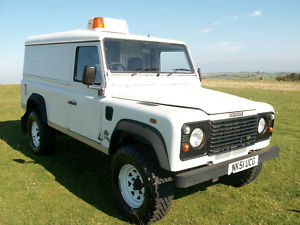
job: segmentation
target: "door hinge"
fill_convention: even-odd
[[[100,88],[98,91],[98,96],[104,96],[105,94],[105,89],[104,88]]]

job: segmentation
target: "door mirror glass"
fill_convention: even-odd
[[[87,65],[84,67],[83,82],[84,84],[89,85],[93,85],[95,81],[96,73],[97,70],[95,66],[91,66]]]

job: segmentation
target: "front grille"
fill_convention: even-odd
[[[209,152],[214,154],[216,153],[220,153],[229,151],[249,146],[255,143],[256,139],[257,129],[257,116],[250,116],[252,117],[235,118],[233,119],[214,121],[211,122],[211,132],[212,130],[211,136]]]

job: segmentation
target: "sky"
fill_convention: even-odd
[[[127,21],[130,33],[138,34],[184,41],[189,47],[195,66],[201,68],[202,73],[215,72],[232,72],[247,71],[254,72],[258,71],[265,72],[300,72],[300,0],[212,0],[208,1],[196,0],[128,0],[124,1],[118,0],[91,0],[87,1],[77,0],[28,0],[24,1],[8,0],[0,0],[0,83],[19,83],[22,77],[24,50],[24,42],[29,36],[78,29],[86,29],[87,19],[96,16],[123,19]]]

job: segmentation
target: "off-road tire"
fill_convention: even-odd
[[[221,177],[220,181],[225,184],[236,187],[240,187],[242,186],[250,183],[256,179],[260,173],[262,168],[262,163],[259,163],[258,165],[252,168],[234,174],[228,175]]]
[[[34,154],[39,155],[41,155],[48,154],[54,150],[56,141],[56,136],[54,130],[42,121],[40,114],[36,111],[31,111],[28,117],[27,124],[27,132],[30,146]],[[38,144],[36,140],[34,143],[34,138],[32,133],[33,125],[38,130],[37,134],[34,136],[38,136]]]
[[[166,215],[172,206],[173,194],[173,178],[165,171],[164,171],[159,167],[151,154],[147,154],[151,149],[144,145],[137,144],[135,145],[125,146],[120,148],[114,156],[112,162],[111,172],[112,184],[112,191],[116,204],[127,218],[141,224],[147,224],[152,223],[160,219]],[[137,169],[142,178],[144,193],[144,199],[139,208],[132,208],[124,199],[121,192],[120,182],[121,178],[119,176],[121,169],[125,165],[132,165]]]

